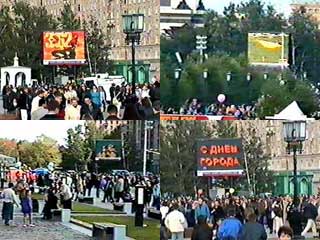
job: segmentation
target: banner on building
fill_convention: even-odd
[[[43,65],[79,65],[86,64],[85,49],[85,31],[76,31],[54,32],[48,31],[43,33]]]
[[[249,64],[254,65],[288,66],[289,48],[289,35],[284,33],[248,33],[248,58]]]
[[[197,149],[197,176],[211,176],[215,177],[234,176],[239,176],[243,175],[244,151],[243,153],[242,140],[240,139],[214,139],[210,140],[198,140],[196,145]]]
[[[121,160],[122,144],[121,140],[111,140],[107,139],[109,140],[97,140],[96,143],[96,160],[114,160],[118,161]]]

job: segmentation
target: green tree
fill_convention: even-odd
[[[249,121],[240,125],[240,128],[238,132],[243,136],[242,139],[247,162],[248,164],[248,171],[246,171],[246,178],[242,178],[241,181],[242,186],[251,191],[255,194],[263,193],[272,191],[273,183],[273,174],[271,170],[270,172],[268,161],[271,157],[265,153],[265,147],[259,135],[259,131],[253,123]],[[250,178],[251,187],[249,185],[247,179]]]
[[[228,103],[245,104],[260,103],[258,111],[261,118],[269,114],[273,114],[280,110],[294,100],[298,101],[307,115],[311,115],[319,109],[316,95],[309,83],[317,85],[318,79],[320,46],[319,31],[316,25],[303,9],[295,12],[287,20],[283,15],[276,12],[273,6],[264,4],[261,0],[252,0],[238,4],[231,3],[225,8],[222,15],[210,10],[205,16],[205,25],[203,29],[187,26],[178,30],[172,30],[169,35],[161,38],[161,54],[162,102],[165,108],[173,107],[177,110],[187,99],[195,97],[206,103],[215,101],[218,94],[223,93],[227,95]],[[264,69],[251,67],[247,61],[248,32],[285,32],[292,35],[290,46],[294,56],[289,56],[290,72],[285,71],[281,72],[285,77],[286,85],[280,86],[279,82],[279,70],[268,69],[269,75],[268,81],[262,78]],[[208,46],[207,53],[209,58],[200,66],[198,54],[195,50],[195,38],[197,34],[208,35]],[[184,60],[182,66],[178,66],[174,53],[180,51]],[[182,74],[180,80],[176,81],[174,77],[174,70],[178,67],[182,67]],[[208,76],[206,83],[202,77],[203,69],[208,69]],[[227,72],[231,73],[232,80],[228,83],[226,78]],[[302,81],[303,72],[307,72],[308,81]],[[249,71],[252,75],[252,80],[248,82],[246,76]]]
[[[257,132],[257,130],[251,122],[230,122],[226,121],[206,122],[200,122],[177,121],[175,122],[163,122],[160,129],[161,139],[161,165],[160,163],[161,185],[162,191],[178,194],[190,194],[194,193],[194,186],[200,188],[204,188],[208,187],[206,178],[197,177],[195,173],[197,168],[195,147],[196,139],[209,138],[242,138],[242,142],[248,165],[248,170],[251,186],[249,186],[245,163],[243,161],[243,166],[246,175],[238,179],[236,186],[230,178],[216,179],[215,186],[219,187],[228,188],[232,187],[238,190],[252,190],[256,194],[266,192],[271,190],[273,181],[273,177],[272,173],[268,168],[268,161],[271,156],[265,155],[264,146],[260,137]]]
[[[63,160],[62,165],[66,168],[71,169],[86,170],[94,168],[95,158],[96,144],[96,140],[105,139],[120,139],[120,128],[116,129],[109,134],[104,128],[106,127],[104,125],[100,125],[93,121],[87,121],[84,126],[79,125],[73,129],[70,129],[66,132],[68,133],[66,146],[63,152]]]
[[[184,121],[177,121],[175,122],[163,122],[160,127],[160,133],[161,137],[160,142],[161,148],[160,152],[161,156],[160,168],[161,184],[162,191],[178,194],[190,194],[194,193],[194,186],[202,186],[206,179],[203,179],[196,177],[196,167],[197,169],[195,146],[195,140],[199,138],[205,138],[211,136],[210,131],[205,127],[206,122],[196,121],[192,122]]]
[[[32,77],[34,78],[41,79],[41,76],[48,74],[49,69],[42,65],[41,53],[42,51],[41,40],[42,32],[44,31],[51,30],[56,28],[56,23],[52,17],[47,12],[45,8],[41,7],[31,6],[25,2],[19,1],[13,5],[12,11],[7,7],[2,7],[0,15],[0,28],[4,29],[0,37],[0,47],[3,51],[0,51],[1,66],[5,66],[12,65],[15,53],[17,53],[20,61],[20,65],[26,66],[32,68]]]
[[[12,157],[18,157],[17,144],[15,140],[4,139],[0,139],[0,154],[1,154]]]
[[[103,73],[112,71],[112,63],[109,58],[110,46],[107,45],[108,40],[109,36],[106,35],[97,19],[91,16],[88,21],[84,23],[84,28],[86,32],[87,36],[86,38],[88,46],[90,57],[90,62],[92,66],[92,71],[95,73]],[[89,67],[86,67],[85,70],[89,74]]]
[[[47,167],[48,163],[52,162],[56,165],[60,165],[62,158],[57,141],[48,137],[44,135],[40,135],[34,142],[30,142],[26,141],[20,143],[19,149],[20,157],[20,161],[33,169],[39,167]]]
[[[91,150],[86,143],[82,133],[82,126],[80,125],[76,127],[74,128],[76,129],[69,129],[67,132],[68,136],[67,137],[67,142],[65,150],[63,152],[63,160],[62,164],[64,168],[70,169],[83,170],[87,170],[88,168],[88,163],[90,162],[91,158]]]
[[[64,7],[61,12],[60,17],[58,17],[59,27],[62,30],[80,30],[81,28],[81,24],[80,20],[73,11],[70,3],[64,3]]]

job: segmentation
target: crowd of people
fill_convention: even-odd
[[[160,82],[157,80],[152,84],[137,85],[134,95],[130,85],[123,83],[120,86],[113,84],[109,89],[105,89],[101,86],[88,86],[84,84],[80,85],[71,82],[63,86],[53,85],[47,85],[28,87],[14,87],[9,85],[5,85],[2,90],[3,102],[3,108],[5,113],[17,115],[17,119],[30,120],[116,120],[120,119],[127,120],[158,120],[160,116]],[[105,91],[109,91],[107,95]]]
[[[160,210],[160,186],[159,179],[156,175],[142,176],[135,174],[126,175],[114,174],[98,174],[83,172],[81,173],[73,172],[59,172],[37,175],[25,173],[20,175],[14,182],[8,182],[8,187],[2,191],[0,200],[3,204],[2,215],[5,225],[9,225],[9,221],[13,219],[13,215],[14,205],[20,208],[24,216],[24,227],[29,222],[28,226],[34,226],[32,222],[32,215],[34,203],[32,194],[36,192],[42,193],[45,203],[42,213],[43,219],[48,220],[52,219],[53,215],[53,210],[61,208],[72,210],[72,202],[77,201],[85,197],[91,197],[100,199],[102,203],[115,203],[130,202],[134,203],[135,197],[135,186],[144,186],[145,212],[150,207]]]
[[[214,239],[221,240],[266,240],[269,234],[277,235],[279,240],[284,240],[293,239],[293,236],[299,236],[303,238],[311,229],[314,238],[319,238],[317,222],[320,218],[320,198],[316,196],[302,197],[300,199],[299,204],[294,204],[292,197],[288,196],[278,197],[250,198],[227,195],[219,198],[209,199],[199,195],[196,199],[191,197],[183,197],[168,199],[162,201],[160,210],[161,214],[161,240],[166,240],[170,239],[179,240],[184,240],[184,235],[188,229],[192,231],[191,236],[191,240],[210,240]]]
[[[181,106],[179,110],[173,108],[169,108],[164,111],[167,114],[174,114],[193,115],[197,115],[220,116],[232,116],[240,120],[250,120],[257,119],[255,106],[247,105],[240,105],[238,106],[230,104],[230,105],[223,103],[218,103],[206,104],[202,103],[199,99],[193,98],[194,99],[189,99]]]

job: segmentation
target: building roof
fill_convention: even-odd
[[[205,11],[206,10],[204,5],[202,1],[203,0],[199,0],[198,6],[196,10],[199,11]]]
[[[292,0],[291,3],[292,4],[320,4],[320,0]]]
[[[190,10],[191,10],[191,9],[188,4],[187,4],[185,0],[181,0],[181,1],[177,7],[177,9],[182,9],[187,10],[185,9]]]
[[[32,69],[28,67],[18,66],[8,66],[6,67],[2,67],[0,68],[5,70],[16,69],[27,69],[25,70],[30,69]]]

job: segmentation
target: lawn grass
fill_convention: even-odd
[[[110,223],[126,225],[127,236],[128,236],[137,240],[153,240],[160,239],[160,225],[159,220],[152,220],[148,219],[148,220],[144,219],[144,224],[147,224],[148,226],[144,228],[134,226],[134,217],[116,216],[109,217],[101,216],[87,217],[89,216],[76,216],[75,219],[89,223],[98,222],[108,222]]]
[[[110,210],[102,208],[87,204],[85,204],[77,202],[73,202],[72,205],[72,211],[75,212],[89,212],[96,213],[113,214],[120,214],[123,212],[112,210]]]
[[[44,194],[37,193],[33,193],[35,194],[32,194],[32,199],[41,200],[45,199],[44,198]]]
[[[93,213],[110,214],[120,214],[123,212],[112,210],[110,210],[102,208],[87,204],[77,202],[73,202],[72,205],[72,211],[81,213],[82,212],[89,213]],[[36,193],[32,195],[32,198],[38,200],[42,200],[44,199],[44,195],[42,194]]]

